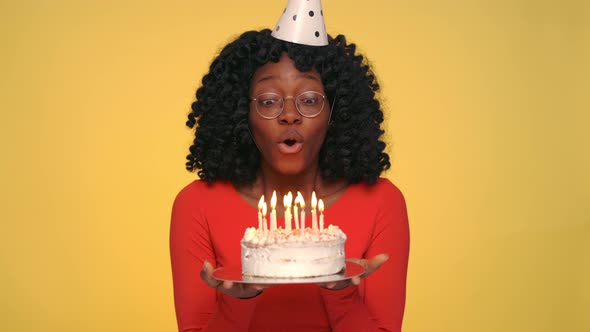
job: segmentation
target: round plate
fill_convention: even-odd
[[[293,278],[254,277],[242,275],[240,267],[222,267],[215,270],[212,276],[216,279],[222,281],[227,280],[238,283],[265,284],[292,284],[315,283],[333,282],[336,281],[346,280],[363,273],[364,269],[361,265],[351,262],[346,262],[345,270],[337,274],[315,277]]]

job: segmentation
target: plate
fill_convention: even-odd
[[[222,281],[227,280],[238,283],[265,284],[294,284],[317,283],[332,282],[346,280],[350,279],[361,274],[365,271],[362,266],[356,263],[350,262],[346,262],[345,270],[339,273],[330,275],[314,277],[292,278],[257,277],[242,275],[240,267],[223,267],[216,269],[213,273],[213,278]]]

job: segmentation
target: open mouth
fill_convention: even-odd
[[[286,154],[293,154],[297,153],[301,151],[303,147],[303,139],[301,135],[295,130],[288,130],[282,134],[278,141],[278,147],[280,152]]]
[[[288,138],[281,141],[278,145],[279,151],[285,154],[293,154],[297,153],[301,150],[303,146],[302,142],[296,139],[292,138]]]

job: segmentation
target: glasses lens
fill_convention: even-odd
[[[298,96],[296,100],[297,105],[298,109],[302,115],[308,117],[312,117],[318,115],[322,111],[324,104],[324,96],[317,92],[309,91],[311,92],[306,92]]]
[[[283,101],[282,97],[276,94],[270,93],[264,93],[256,97],[256,107],[258,112],[262,117],[267,118],[272,118],[277,117],[281,113]]]

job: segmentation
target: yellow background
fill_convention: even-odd
[[[368,55],[380,80],[393,167],[387,174],[406,194],[411,224],[412,242],[404,332],[437,331],[590,331],[590,146],[589,142],[590,8],[587,1],[385,1],[324,0],[324,12],[329,33],[344,33]],[[287,0],[249,1],[113,1],[0,1],[1,218],[0,239],[0,331],[175,331],[167,240],[170,209],[175,193],[197,176],[183,170],[192,133],[183,126],[196,87],[218,49],[241,31],[274,26]]]

